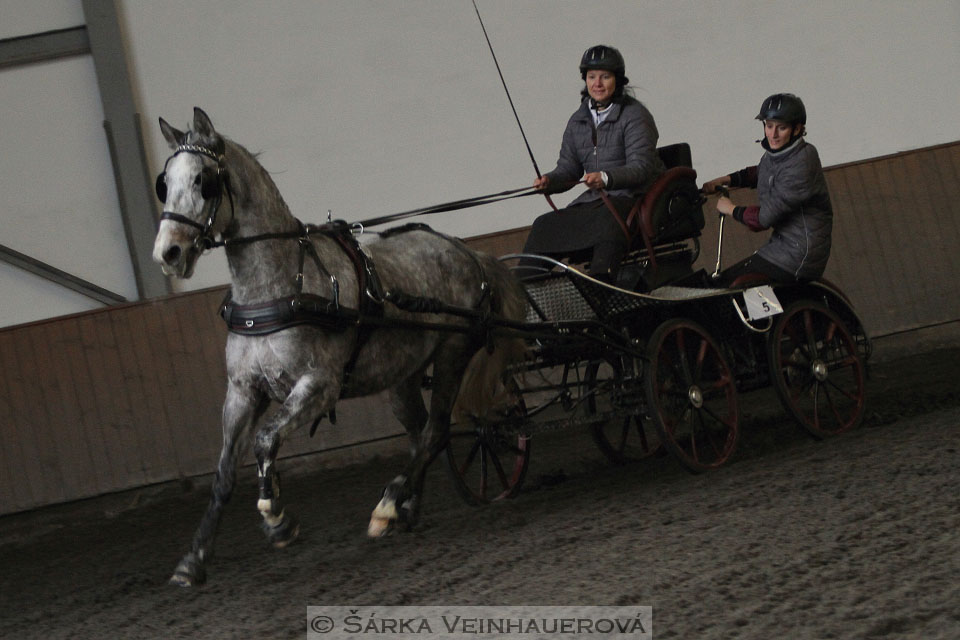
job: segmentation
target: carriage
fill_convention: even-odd
[[[680,144],[658,149],[668,168],[641,202],[638,247],[628,258],[614,285],[598,281],[569,266],[541,256],[506,256],[504,260],[537,259],[543,273],[524,279],[528,308],[524,324],[512,328],[526,336],[529,357],[509,370],[507,383],[512,399],[499,418],[453,426],[446,454],[455,488],[468,503],[479,504],[515,496],[523,484],[531,453],[531,439],[538,433],[564,427],[585,427],[603,455],[617,465],[651,456],[664,447],[694,474],[718,467],[732,457],[740,435],[740,394],[773,385],[786,412],[815,438],[830,437],[855,427],[864,418],[866,363],[871,349],[867,333],[845,294],[826,280],[789,284],[769,284],[759,275],[746,274],[727,288],[716,287],[704,273],[691,270],[699,252],[699,237],[704,221],[688,145]]]
[[[863,419],[865,364],[871,346],[862,325],[843,293],[824,280],[786,286],[743,281],[723,290],[693,268],[704,218],[687,145],[675,145],[658,150],[668,168],[638,204],[640,238],[615,284],[601,283],[566,265],[538,256],[543,272],[518,282],[505,262],[471,250],[460,241],[417,224],[382,231],[377,241],[361,246],[348,223],[304,224],[294,217],[256,156],[216,131],[205,111],[194,109],[194,130],[180,131],[160,119],[161,132],[173,152],[156,181],[157,198],[165,204],[152,255],[166,273],[188,279],[202,253],[222,246],[231,270],[231,292],[219,310],[229,330],[226,352],[228,386],[223,411],[223,443],[210,499],[188,552],[178,563],[170,582],[187,587],[204,581],[222,511],[234,490],[238,460],[252,443],[259,483],[258,509],[268,541],[282,548],[297,538],[300,523],[282,501],[277,455],[285,437],[298,428],[315,428],[322,417],[334,420],[337,401],[388,390],[394,414],[410,436],[411,459],[385,487],[369,521],[368,535],[376,537],[417,524],[427,466],[444,450],[460,495],[474,504],[516,496],[528,468],[531,438],[538,430],[583,425],[614,463],[649,456],[663,446],[694,472],[718,467],[731,457],[739,437],[738,393],[773,384],[790,414],[818,438],[851,429]],[[496,200],[486,195],[413,212],[442,211]],[[450,427],[456,403],[466,418]],[[420,387],[429,379],[429,412]]]

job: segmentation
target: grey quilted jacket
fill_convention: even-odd
[[[636,197],[645,192],[649,186],[665,169],[657,153],[658,132],[653,117],[643,104],[629,96],[621,96],[608,108],[613,109],[599,127],[594,127],[588,99],[583,100],[580,107],[570,118],[564,131],[560,153],[556,168],[546,174],[550,179],[548,191],[554,193],[568,190],[578,182],[586,172],[605,171],[608,176],[607,194],[611,196]],[[569,204],[575,205],[600,199],[600,192],[587,190]]]
[[[792,273],[798,278],[815,278],[823,274],[830,253],[833,216],[831,201],[818,153],[815,147],[801,139],[783,151],[765,153],[757,168],[757,185],[759,205],[758,222],[762,227],[774,229],[769,242],[757,251],[761,257]]]

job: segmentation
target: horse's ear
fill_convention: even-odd
[[[212,124],[208,115],[199,107],[194,107],[194,130],[203,137],[211,138],[215,136],[216,132]]]
[[[185,134],[173,127],[161,117],[159,120],[161,130],[163,135],[169,146],[173,149],[175,149],[182,144],[185,137]]]

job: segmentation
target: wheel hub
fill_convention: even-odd
[[[690,402],[694,407],[698,409],[702,407],[703,403],[703,395],[701,389],[696,385],[692,385],[688,390],[688,398]]]
[[[818,382],[824,382],[827,378],[828,372],[828,368],[825,362],[817,358],[813,363],[811,367],[811,371]]]

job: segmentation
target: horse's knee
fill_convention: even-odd
[[[270,430],[261,430],[256,435],[253,447],[254,453],[259,465],[262,467],[265,461],[271,461],[275,459],[279,448],[279,438],[277,432]]]

